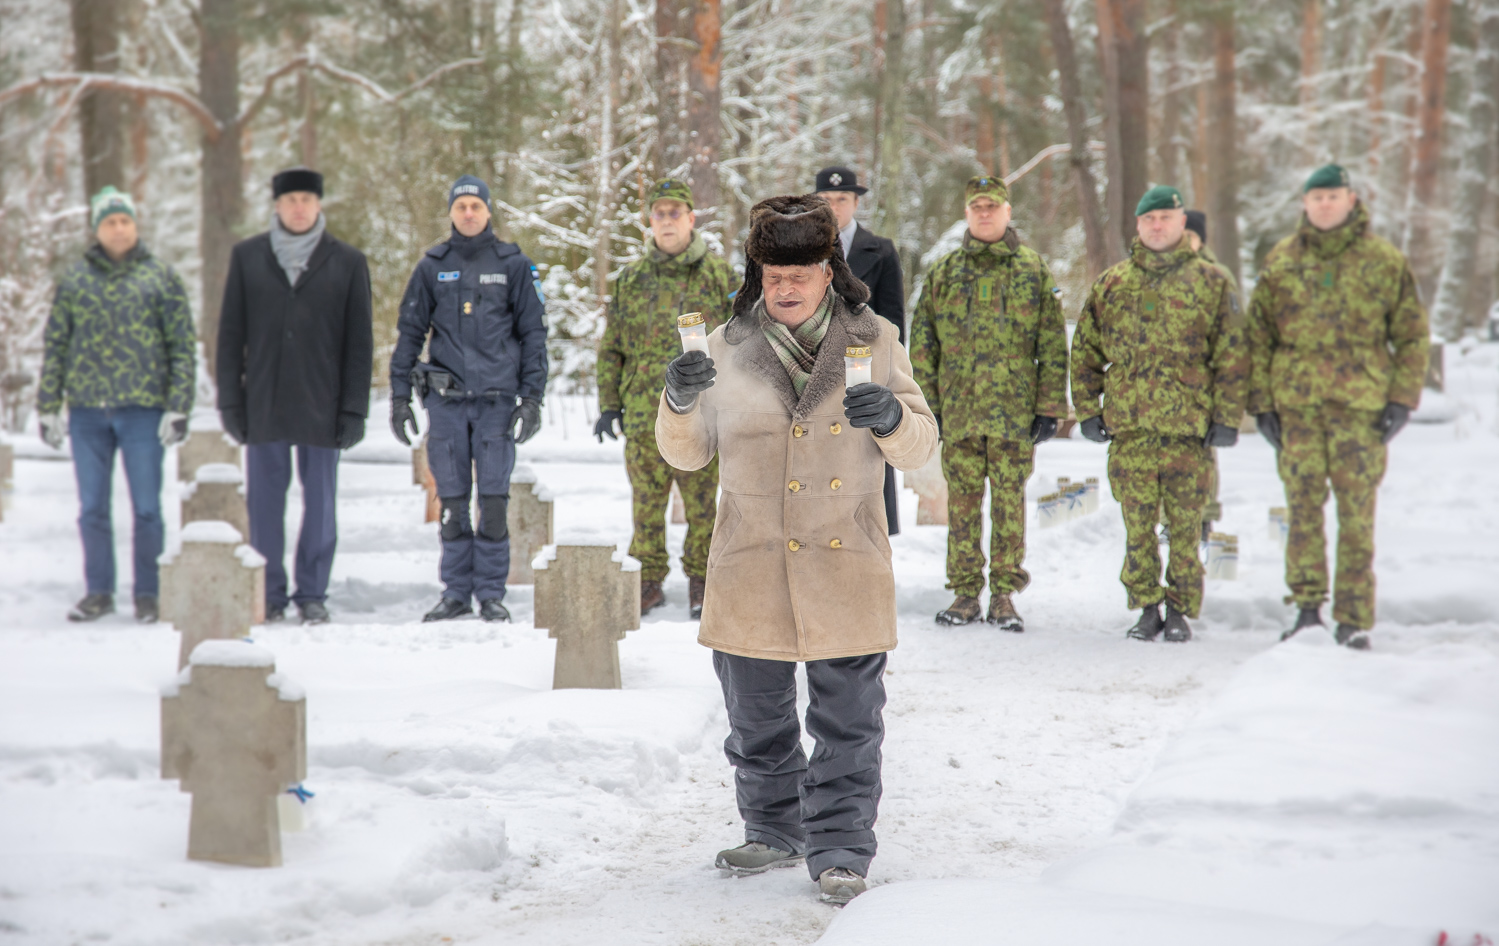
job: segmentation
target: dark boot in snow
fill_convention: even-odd
[[[443,597],[435,607],[424,615],[422,622],[426,623],[450,620],[473,613],[471,606],[468,602],[461,602],[451,598]]]
[[[1186,642],[1192,640],[1192,632],[1184,614],[1168,602],[1165,620],[1163,625],[1164,631],[1163,639],[1167,642]]]
[[[1343,623],[1338,623],[1335,633],[1337,643],[1354,650],[1367,650],[1371,649],[1370,635],[1368,631]]]
[[[982,613],[981,604],[977,597],[959,594],[947,609],[938,613],[935,619],[937,623],[950,626],[958,626],[965,625],[979,618]]]
[[[1153,604],[1142,608],[1140,617],[1136,624],[1127,632],[1127,637],[1138,640],[1147,641],[1153,641],[1161,632],[1164,626],[1159,609],[1159,604]]]
[[[480,616],[486,622],[502,622],[509,623],[512,617],[499,598],[491,598],[480,603]]]
[[[866,880],[848,868],[830,868],[822,872],[819,879],[820,899],[824,902],[842,906],[867,890]]]
[[[114,613],[115,609],[112,594],[88,594],[67,613],[67,619],[72,622],[91,622],[105,615]]]
[[[661,581],[641,581],[641,605],[640,612],[642,616],[652,610],[666,604]]]
[[[1001,630],[1019,633],[1024,632],[1024,623],[1013,605],[1010,594],[1006,593],[996,593],[991,595],[991,599],[986,618],[987,623],[994,624]]]
[[[286,609],[285,605],[277,607],[268,605],[266,608],[264,623],[271,624],[284,622],[286,617]]]
[[[331,616],[323,602],[313,601],[296,604],[302,624],[308,626],[325,624],[329,622]]]
[[[1315,626],[1326,628],[1320,615],[1320,606],[1301,607],[1294,627],[1282,633],[1280,640],[1285,642],[1307,627]]]
[[[740,846],[719,852],[715,859],[715,867],[740,875],[750,875],[762,873],[774,868],[788,867],[804,862],[804,856],[772,847],[761,842],[748,842]]]
[[[138,623],[145,624],[157,623],[159,616],[159,606],[157,596],[140,595],[135,597],[134,601],[135,617]]]
[[[694,576],[689,576],[689,615],[691,619],[696,620],[701,618],[705,594],[705,579]]]

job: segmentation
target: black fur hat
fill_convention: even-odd
[[[762,295],[762,266],[814,265],[828,260],[832,273],[832,288],[852,307],[865,303],[871,297],[867,286],[853,275],[843,256],[836,216],[826,200],[815,193],[797,196],[779,196],[760,201],[751,208],[749,233],[744,244],[746,263],[744,282],[734,300],[734,316],[747,315]]]

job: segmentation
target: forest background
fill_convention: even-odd
[[[1209,216],[1210,244],[1249,286],[1265,253],[1297,224],[1301,182],[1328,160],[1347,165],[1380,233],[1410,253],[1438,335],[1451,339],[1483,324],[1499,286],[1499,122],[1499,0],[365,0],[0,0],[0,426],[18,430],[30,415],[55,279],[88,246],[87,196],[108,183],[131,191],[140,203],[143,239],[187,279],[209,358],[230,246],[269,224],[271,174],[305,163],[324,172],[330,230],[368,254],[375,288],[376,385],[383,385],[402,289],[423,248],[446,237],[445,189],[462,172],[491,181],[501,236],[517,241],[541,268],[551,332],[554,392],[589,392],[610,279],[643,250],[642,198],[654,178],[687,176],[697,196],[700,229],[737,264],[749,206],[768,195],[809,191],[817,168],[846,163],[873,187],[859,208],[864,224],[898,242],[910,298],[920,293],[923,271],[962,236],[962,182],[981,171],[1011,177],[1016,227],[1050,262],[1073,318],[1093,276],[1125,255],[1137,199],[1151,183],[1172,183]]]

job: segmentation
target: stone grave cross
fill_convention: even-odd
[[[199,521],[186,524],[180,534],[180,546],[160,555],[160,612],[162,620],[172,623],[180,633],[179,668],[188,665],[189,658],[200,642],[209,639],[247,636],[252,625],[264,623],[264,558],[244,542],[241,533],[223,521]]]
[[[543,548],[554,543],[554,503],[550,491],[538,483],[536,474],[529,466],[521,465],[515,468],[510,481],[510,496],[507,508],[507,524],[511,546],[509,575],[506,580],[506,585],[519,585],[534,584],[534,575],[531,565],[532,561]]]
[[[622,688],[617,644],[629,631],[640,627],[640,563],[611,545],[565,544],[545,547],[532,563],[535,577],[535,627],[549,629],[549,637],[557,639],[553,688]]]

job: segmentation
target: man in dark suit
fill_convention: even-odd
[[[831,166],[817,172],[814,190],[831,204],[837,219],[843,253],[854,276],[870,289],[869,308],[896,325],[902,345],[906,343],[903,279],[899,260],[893,240],[873,234],[855,220],[859,197],[869,189],[860,185],[854,172],[847,167]],[[899,533],[897,496],[894,469],[886,464],[884,494],[889,534],[894,535]]]

